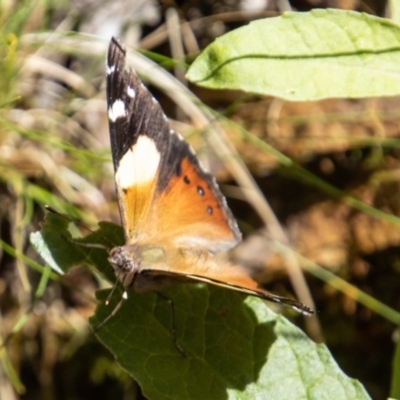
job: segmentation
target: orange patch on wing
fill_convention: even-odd
[[[126,189],[119,189],[120,204],[122,204],[121,217],[126,236],[127,243],[132,242],[132,239],[136,239],[140,232],[140,236],[146,236],[146,227],[148,220],[148,215],[155,187],[154,179],[141,184],[132,186]]]
[[[210,251],[219,251],[219,247],[226,249],[232,247],[238,242],[229,224],[228,217],[224,210],[223,205],[208,182],[199,175],[194,166],[186,156],[181,163],[181,174],[173,176],[168,185],[159,196],[155,198],[150,217],[152,223],[148,225],[155,228],[154,234],[161,238],[166,238],[170,242],[185,242],[185,238],[189,239],[187,244],[206,243],[205,248]]]
[[[152,266],[156,269],[175,273],[195,275],[208,279],[220,281],[229,284],[252,290],[261,290],[256,282],[250,277],[245,269],[240,266],[232,264],[204,251],[199,251],[188,249],[180,249],[166,248],[166,258],[161,262]]]

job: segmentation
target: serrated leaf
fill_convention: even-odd
[[[154,292],[139,294],[130,289],[128,299],[119,310],[96,331],[98,338],[114,355],[119,364],[135,378],[149,400],[248,399],[298,400],[303,399],[361,400],[370,399],[361,385],[343,374],[324,345],[316,345],[303,333],[283,317],[272,312],[263,301],[230,290],[198,284],[178,284],[163,293],[164,298]],[[72,241],[67,230],[69,222],[59,215],[48,214],[41,235],[51,254],[60,269],[65,271],[77,263],[90,263],[111,280],[115,279],[107,260],[107,251],[103,249],[83,247]],[[101,223],[99,230],[78,241],[86,243],[107,245],[123,243],[122,229],[110,223]],[[95,315],[90,322],[94,328],[98,327],[115,308],[122,298],[122,288],[114,291],[109,305],[104,305],[110,291],[102,291],[97,294],[100,300]],[[176,324],[176,338],[186,353],[185,358],[175,345],[171,322]],[[172,300],[175,312],[172,317],[171,307],[165,296]]]
[[[40,255],[45,262],[54,270],[62,276],[65,272],[59,267],[57,263],[54,259],[50,250],[43,237],[42,233],[39,231],[37,232],[32,232],[30,235],[30,241],[35,249]]]
[[[246,26],[227,33],[208,46],[194,62],[187,73],[187,79],[199,85],[211,88],[219,88],[239,89],[249,92],[275,96],[290,100],[313,100],[331,97],[346,97],[355,98],[375,96],[391,96],[400,94],[400,27],[388,20],[361,13],[339,10],[314,10],[308,13],[286,13],[279,17],[255,21]]]
[[[96,333],[100,340],[115,356],[117,360],[138,382],[147,398],[161,400],[184,399],[255,399],[292,400],[309,399],[356,400],[369,399],[368,395],[358,382],[347,377],[340,370],[325,345],[316,345],[302,332],[283,317],[274,313],[259,299],[248,297],[236,292],[204,285],[181,284],[170,289],[166,294],[174,302],[177,339],[188,355],[184,358],[174,345],[169,304],[162,298],[153,293],[137,294],[131,291],[125,305]],[[119,300],[115,298],[110,306],[100,305],[90,323],[95,327],[104,320]]]
[[[106,222],[101,222],[97,231],[82,238],[73,238],[68,230],[70,222],[66,217],[48,211],[41,231],[31,234],[30,241],[42,258],[56,271],[60,273],[68,271],[71,267],[84,264],[94,265],[103,274],[111,281],[116,280],[107,259],[108,255],[107,250],[115,246],[123,244],[123,233],[122,228],[114,224]],[[90,247],[90,244],[100,245],[105,248]]]

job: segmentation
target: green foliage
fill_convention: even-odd
[[[175,313],[171,313],[170,302],[155,293],[138,294],[131,290],[128,299],[117,313],[103,325],[96,333],[101,342],[113,353],[120,365],[136,379],[149,399],[240,399],[259,397],[277,400],[302,399],[369,399],[368,395],[358,382],[347,377],[342,373],[324,345],[316,345],[302,332],[283,317],[274,313],[260,300],[232,291],[204,285],[182,284],[173,287],[164,293],[173,302]],[[34,234],[32,242],[43,258],[48,259],[48,253],[57,265],[57,270],[67,271],[73,264],[87,263],[93,265],[106,276],[111,277],[105,249],[83,247],[71,241],[66,219],[48,212],[42,232]],[[116,242],[121,244],[121,229],[115,225],[102,223],[99,231],[79,240],[83,243],[109,245]],[[99,292],[100,305],[91,321],[92,326],[96,328],[120,302],[122,290],[116,290],[108,306],[104,301],[110,291]],[[185,357],[174,344],[174,336],[171,325],[174,320],[176,327],[176,338],[185,351]]]
[[[313,100],[334,97],[362,98],[361,97],[398,95],[400,91],[400,27],[388,20],[365,14],[340,10],[314,10],[308,13],[286,13],[279,17],[255,21],[246,26],[230,32],[219,38],[205,49],[190,67],[187,77],[190,81],[209,88],[240,89],[249,92],[275,96],[290,100]]]
[[[46,262],[56,271],[60,273],[67,272],[71,267],[85,263],[95,265],[100,272],[109,280],[113,280],[114,276],[107,260],[107,250],[117,245],[123,244],[123,233],[121,228],[114,224],[106,222],[100,222],[98,230],[82,238],[72,238],[71,234],[68,230],[69,221],[67,217],[49,212],[47,212],[45,222],[41,231],[37,232],[31,234],[30,239],[31,243]],[[89,246],[93,244],[98,247]]]
[[[392,378],[391,393],[391,397],[395,399],[400,399],[400,342],[398,339],[397,343],[393,362],[393,371]]]
[[[333,10],[314,10],[309,13],[286,13],[279,17],[260,20],[226,34],[207,47],[191,66],[187,74],[187,79],[202,86],[220,89],[238,89],[258,94],[275,96],[290,100],[313,100],[336,97],[360,98],[365,97],[398,95],[400,91],[400,27],[388,20],[365,14],[331,9]],[[357,200],[346,197],[342,200],[354,207],[382,219],[390,220],[394,224],[398,223],[393,215],[376,215],[381,211],[368,207]],[[392,380],[392,395],[399,398],[399,381],[400,360],[397,349]],[[338,191],[313,178],[308,183],[317,182],[319,187],[337,197]],[[395,21],[399,20],[399,1],[392,1],[391,5]],[[308,173],[297,167],[301,178],[307,178]],[[395,317],[390,320],[397,320],[397,312],[389,312]]]

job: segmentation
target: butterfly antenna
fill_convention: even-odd
[[[50,206],[49,205],[45,205],[46,210],[64,218],[85,229],[91,233],[97,236],[110,244],[110,247],[107,247],[100,244],[92,244],[78,243],[74,241],[75,244],[78,244],[84,247],[89,247],[93,248],[94,247],[104,249],[108,251],[110,250],[110,248],[116,247],[116,244],[112,242],[104,236],[95,231],[94,231],[87,226],[81,222],[76,220],[65,214],[59,212]]]

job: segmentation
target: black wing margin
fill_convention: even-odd
[[[169,127],[164,114],[157,101],[153,98],[137,76],[132,70],[125,71],[126,48],[116,39],[112,37],[108,52],[107,61],[107,102],[109,114],[109,123],[112,154],[115,171],[117,169],[119,162],[124,155],[137,141],[140,135],[144,135],[153,139],[161,155],[165,153],[165,146],[169,147]],[[112,113],[110,112],[115,104],[121,100],[125,110],[124,115],[119,114],[118,118],[111,118]]]

